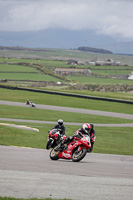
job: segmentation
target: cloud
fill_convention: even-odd
[[[132,10],[133,6],[133,1],[131,0],[96,0],[51,0],[11,0],[0,0],[0,31],[37,31],[52,28],[56,28],[74,30],[95,30],[97,34],[103,34],[125,38],[129,39],[133,39],[133,26],[132,28],[133,20],[133,14]]]

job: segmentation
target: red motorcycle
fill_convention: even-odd
[[[58,160],[59,158],[66,159],[72,159],[73,162],[77,162],[83,159],[86,155],[87,151],[91,148],[90,137],[91,136],[87,135],[79,134],[74,136],[74,140],[67,145],[63,147],[65,149],[61,150],[59,146],[59,145],[53,148],[50,153],[50,158],[53,160]],[[95,140],[96,136],[94,139]]]
[[[56,146],[61,142],[61,140],[66,138],[66,136],[63,136],[63,138],[61,138],[60,133],[60,129],[52,129],[49,131],[48,140],[48,141],[46,145],[46,149],[54,148]]]

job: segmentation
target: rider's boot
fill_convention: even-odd
[[[86,151],[89,153],[91,153],[93,149],[94,142],[91,142],[91,148]]]
[[[66,139],[61,141],[58,146],[57,145],[56,151],[63,151],[64,150],[66,146],[64,145],[70,142],[70,137],[66,138]]]
[[[63,151],[64,147],[64,140],[62,141],[58,144],[57,148],[54,149],[57,151]]]

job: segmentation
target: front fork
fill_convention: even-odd
[[[80,145],[78,148],[79,153],[80,152],[82,148],[81,147]]]

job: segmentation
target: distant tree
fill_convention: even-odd
[[[82,46],[83,47],[78,47],[77,50],[83,51],[87,51],[97,53],[111,54],[112,54],[112,52],[104,49],[95,48]]]

